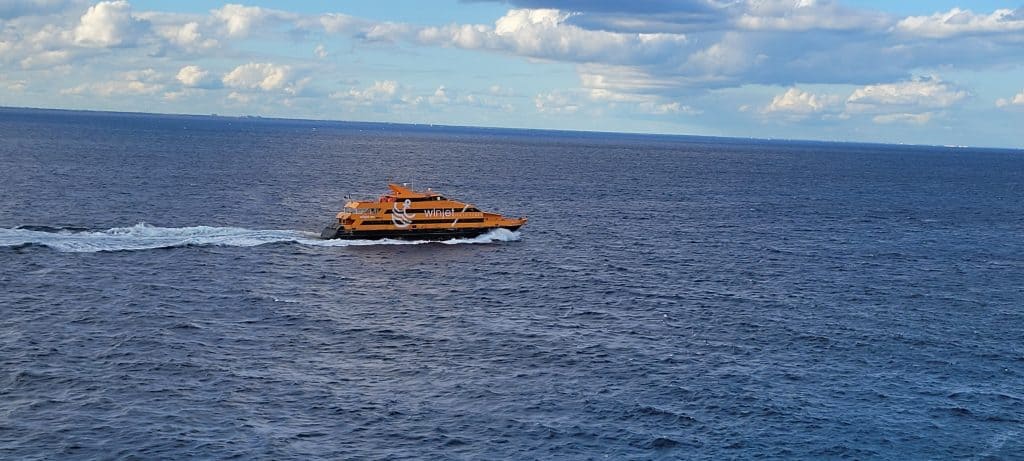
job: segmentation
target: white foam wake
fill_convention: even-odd
[[[337,247],[375,245],[410,245],[431,243],[427,241],[385,240],[321,240],[316,233],[294,230],[256,230],[233,227],[198,226],[175,228],[158,227],[141,223],[136,225],[99,231],[78,231],[54,229],[50,231],[17,228],[11,229],[0,229],[0,247],[10,247],[28,245],[40,245],[64,252],[90,252],[142,250],[191,246],[226,246],[249,247],[273,243],[293,243],[305,245]],[[519,240],[519,233],[501,229],[497,229],[486,234],[474,238],[449,240],[434,243],[457,244],[487,243]]]

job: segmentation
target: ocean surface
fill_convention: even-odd
[[[642,459],[1024,459],[1024,151],[507,130],[355,123],[0,109],[0,458],[5,459]],[[317,235],[351,193],[381,194],[389,181],[410,181],[493,211],[531,218],[522,230],[440,243],[318,241]]]

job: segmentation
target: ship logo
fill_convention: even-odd
[[[402,203],[403,207],[400,210],[397,202],[393,204],[391,219],[394,225],[399,228],[407,228],[411,223],[416,214],[409,214],[408,209],[411,205],[411,200],[407,199]]]

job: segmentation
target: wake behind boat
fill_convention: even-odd
[[[455,238],[472,238],[497,229],[517,230],[527,222],[527,218],[508,218],[496,213],[483,212],[470,204],[448,198],[429,189],[423,192],[414,191],[405,185],[389,184],[390,192],[368,201],[350,200],[345,204],[345,209],[337,214],[336,221],[322,231],[321,239],[372,239],[445,240]]]

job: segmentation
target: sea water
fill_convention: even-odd
[[[1021,151],[484,129],[219,117],[168,116],[3,109],[0,113],[0,458],[537,459],[1019,459],[1024,457],[1024,157]],[[323,241],[316,238],[350,194],[380,194],[388,181],[411,182],[494,212],[531,219],[524,229],[447,242]]]

